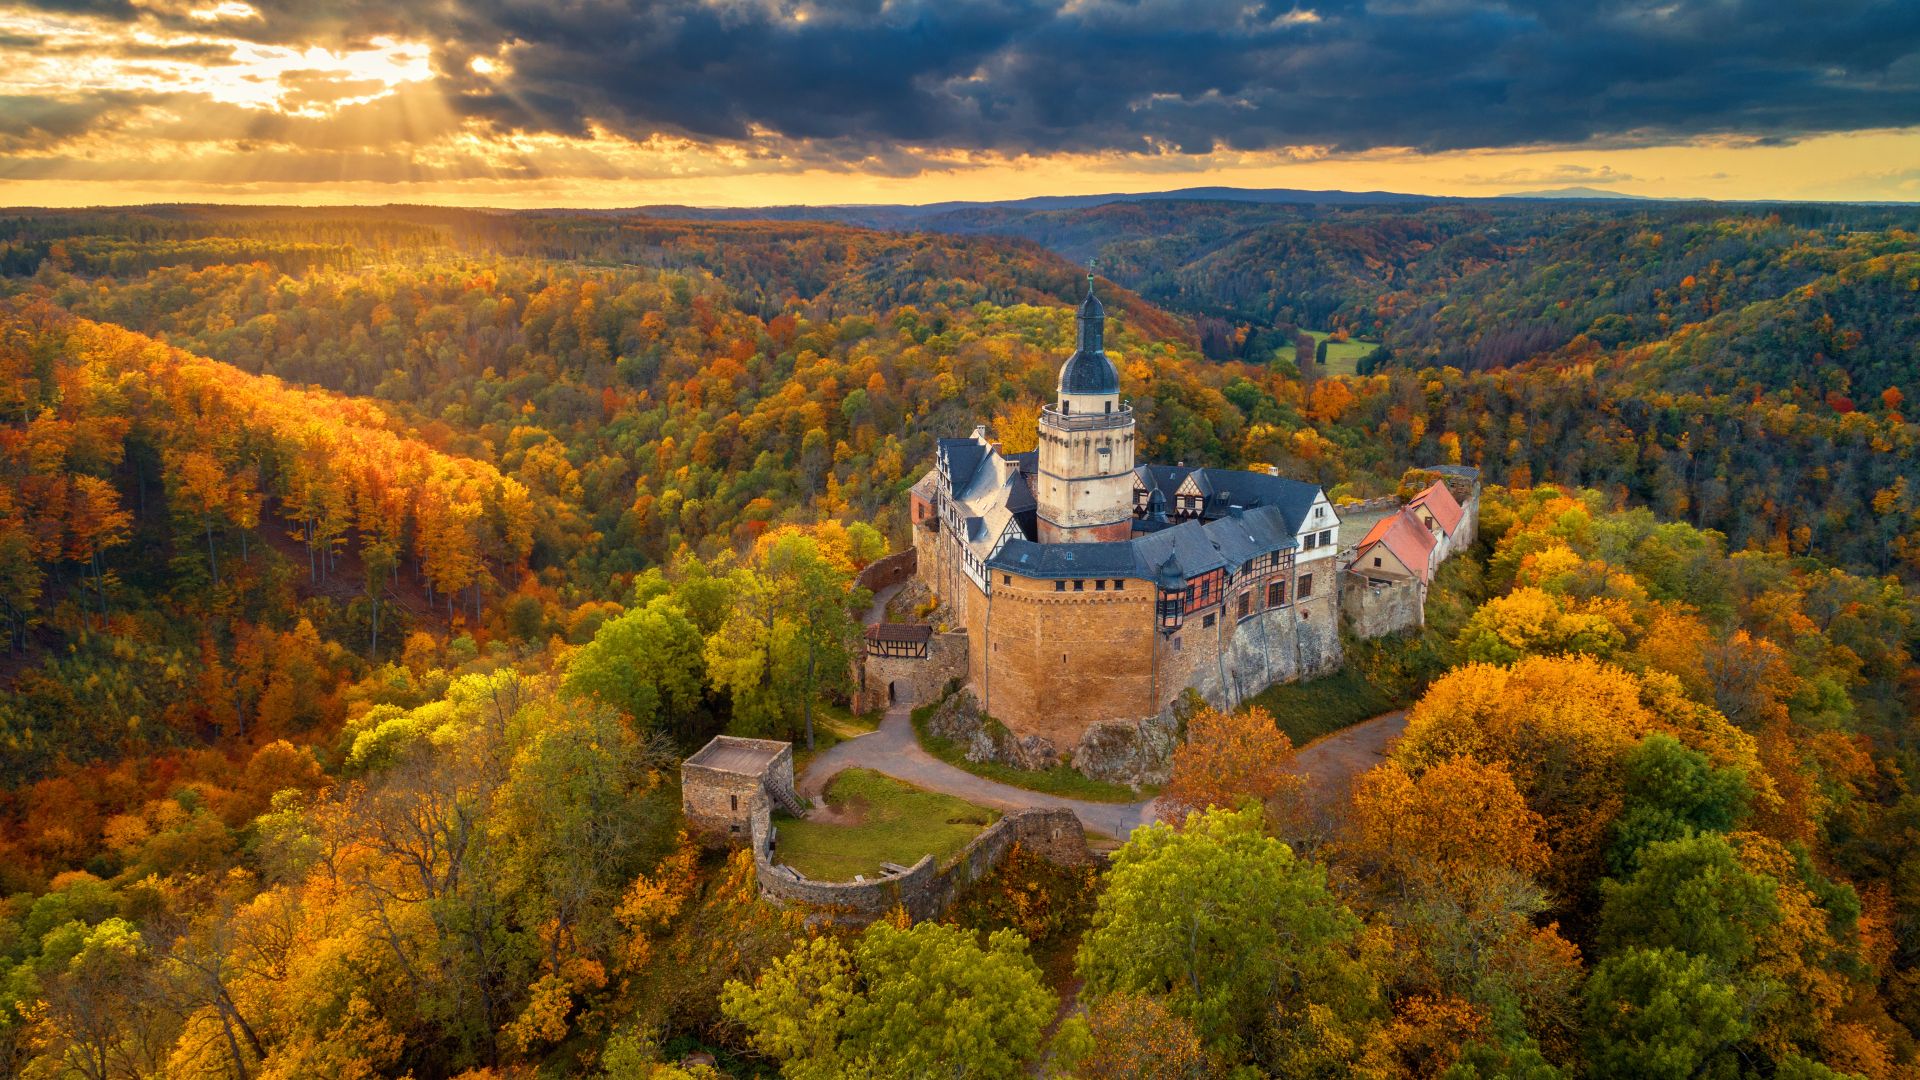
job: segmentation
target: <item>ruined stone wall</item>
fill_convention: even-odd
[[[707,846],[740,846],[749,840],[751,823],[756,813],[770,813],[770,802],[761,779],[683,763],[682,770],[682,803],[689,834]],[[788,758],[788,777],[791,784],[791,762]]]
[[[1414,578],[1398,578],[1388,585],[1375,588],[1363,575],[1347,573],[1341,575],[1342,583],[1341,614],[1350,632],[1358,638],[1373,638],[1424,625],[1424,608],[1425,588]]]
[[[964,630],[933,634],[928,644],[928,655],[924,658],[906,658],[868,655],[864,657],[860,686],[854,700],[854,710],[862,713],[899,704],[918,706],[937,700],[948,683],[956,679],[965,680],[968,671],[969,637]],[[890,701],[889,686],[894,690]]]
[[[902,583],[914,577],[918,563],[918,550],[910,548],[884,557],[868,565],[856,576],[855,583],[860,587],[876,592],[893,585]]]
[[[1096,589],[1094,579],[1085,579],[1082,590],[1055,590],[1053,580],[1028,578],[996,571],[990,603],[983,603],[979,625],[987,631],[969,683],[986,712],[1019,736],[1040,735],[1062,749],[1074,746],[1090,723],[1114,719],[1135,719],[1152,713],[1153,589],[1149,583],[1133,578],[1114,590],[1112,577],[1100,579],[1105,589]]]
[[[791,809],[805,806],[796,791],[791,744],[784,744],[761,774],[750,776],[683,761],[681,768],[682,806],[689,834],[699,842],[712,847],[738,847],[748,842],[756,820],[769,820],[776,801]]]
[[[905,873],[868,881],[837,883],[802,880],[768,858],[766,826],[758,826],[754,836],[756,871],[763,895],[777,902],[796,903],[817,909],[822,916],[857,925],[873,921],[902,906],[916,922],[940,917],[966,887],[994,872],[1017,842],[1053,861],[1066,865],[1085,865],[1093,861],[1080,821],[1070,810],[1061,809],[1017,811],[1006,815],[976,836],[960,854],[942,866],[928,854]]]

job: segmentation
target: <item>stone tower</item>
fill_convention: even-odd
[[[1038,472],[1036,490],[1038,540],[1043,543],[1125,540],[1131,535],[1136,430],[1131,408],[1120,401],[1118,373],[1104,351],[1104,309],[1093,293],[1090,273],[1088,291],[1077,316],[1077,348],[1059,370],[1057,401],[1043,408],[1038,423]]]

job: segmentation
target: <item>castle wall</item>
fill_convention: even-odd
[[[984,646],[974,666],[983,669],[971,686],[986,712],[1020,736],[1039,734],[1064,750],[1075,745],[1088,725],[1099,720],[1136,719],[1154,713],[1153,590],[1148,582],[1127,579],[1118,591],[1107,578],[1101,591],[1090,578],[1078,592],[1068,580],[1065,590],[1055,591],[1053,580],[1027,578],[996,571],[989,611],[983,612]]]
[[[1351,632],[1358,638],[1372,638],[1424,625],[1424,587],[1415,579],[1400,576],[1383,586],[1370,585],[1366,576],[1347,572],[1342,575],[1342,616]]]

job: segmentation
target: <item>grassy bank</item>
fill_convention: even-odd
[[[937,703],[915,709],[911,715],[916,735],[922,747],[937,758],[982,778],[1033,791],[1087,801],[1120,803],[1131,802],[1151,796],[1158,789],[1150,786],[1138,791],[1126,785],[1093,779],[1066,764],[1060,764],[1046,770],[1027,770],[996,763],[973,762],[966,758],[965,747],[952,740],[929,732],[926,723],[937,707]]]

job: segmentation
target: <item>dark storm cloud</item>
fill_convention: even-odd
[[[1695,0],[1635,4],[1589,0],[1425,0],[1262,3],[1258,0],[871,0],[794,4],[693,0],[472,0],[418,5],[341,0],[258,0],[264,18],[220,26],[223,33],[293,42],[396,34],[431,42],[458,108],[504,129],[580,134],[596,124],[636,138],[658,133],[737,141],[759,130],[807,143],[823,156],[868,157],[896,146],[1005,152],[1213,150],[1325,145],[1339,152],[1405,146],[1429,151],[1591,142],[1622,144],[1721,134],[1780,141],[1823,132],[1920,124],[1920,4],[1909,0]],[[506,47],[511,73],[493,82],[470,75],[465,61]]]

